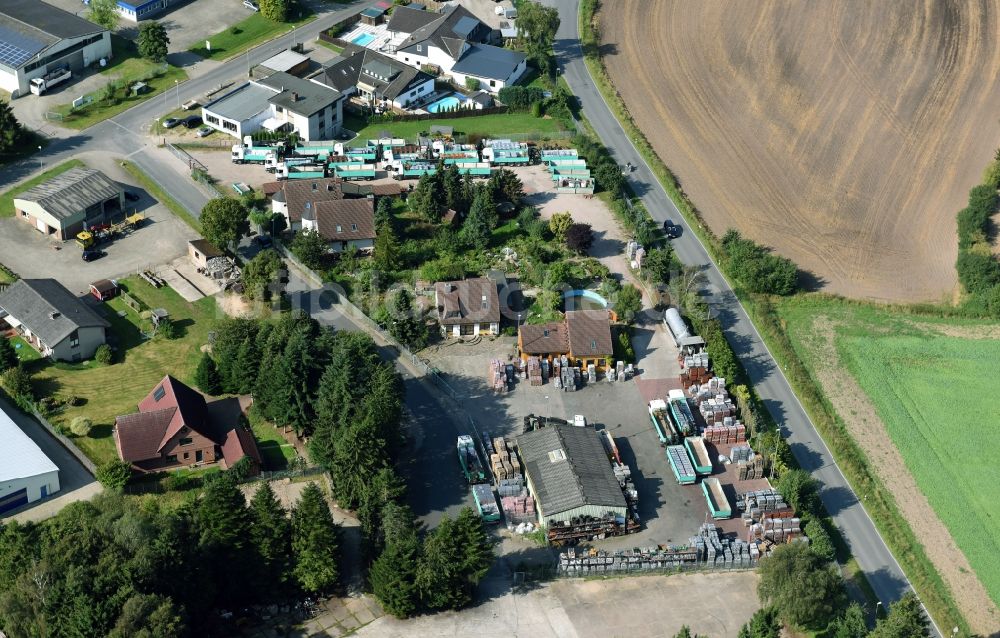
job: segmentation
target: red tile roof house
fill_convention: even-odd
[[[142,473],[184,467],[220,463],[225,470],[248,455],[252,460],[254,474],[260,470],[261,457],[252,433],[241,422],[242,412],[237,397],[206,402],[204,396],[167,374],[157,387],[138,404],[139,413],[117,416],[114,431],[115,444],[120,458]]]

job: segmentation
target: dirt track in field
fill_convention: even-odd
[[[968,0],[780,2],[770,1],[613,0],[613,12],[601,16],[602,52],[613,81],[643,131],[717,234],[732,226],[790,258],[817,277],[824,290],[852,297],[901,302],[948,300],[955,286],[955,217],[1000,140],[1000,37],[1000,8],[993,2]]]

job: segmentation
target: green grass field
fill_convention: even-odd
[[[540,140],[547,134],[561,133],[564,129],[558,120],[543,118],[537,118],[527,113],[511,113],[449,119],[443,119],[397,122],[377,122],[364,127],[358,133],[358,137],[351,145],[363,145],[367,139],[381,137],[381,131],[389,131],[392,137],[404,138],[414,140],[420,132],[428,132],[431,125],[452,126],[456,134],[479,135],[486,137],[501,138],[505,136],[527,134],[537,134]],[[357,121],[347,120],[344,125],[354,131],[352,125],[357,126]]]
[[[936,318],[828,299],[807,297],[787,300],[779,304],[779,314],[785,322],[793,345],[811,371],[831,363],[823,357],[821,346],[830,328],[817,328],[816,321],[821,318],[835,326],[835,344],[839,358],[872,401],[881,420],[919,486],[988,591],[994,602],[1000,603],[1000,541],[990,530],[996,529],[996,486],[1000,481],[1000,472],[992,454],[1000,445],[996,414],[1000,414],[1000,394],[995,390],[1000,373],[1000,340],[986,337],[991,324],[969,320]],[[909,521],[918,535],[920,521]]]
[[[51,420],[57,424],[68,424],[75,416],[87,416],[95,425],[88,437],[72,437],[81,450],[97,464],[113,459],[116,453],[111,432],[116,416],[135,412],[139,401],[168,373],[186,382],[190,382],[200,356],[200,347],[207,342],[207,335],[215,317],[215,303],[213,298],[206,298],[190,304],[168,287],[157,289],[138,279],[121,280],[131,293],[149,308],[166,307],[172,319],[181,326],[181,335],[172,341],[160,338],[144,339],[140,330],[146,328],[144,321],[118,298],[105,306],[106,314],[120,345],[115,364],[105,366],[89,361],[76,364],[56,363],[41,360],[32,366],[36,390],[40,396],[53,395],[63,397],[76,396],[84,399],[83,405],[67,408]],[[126,311],[125,317],[117,316],[118,311]]]
[[[187,72],[178,67],[167,65],[160,65],[141,58],[129,58],[113,66],[114,72],[104,71],[110,76],[108,80],[117,79],[129,85],[140,80],[145,81],[149,88],[144,93],[122,98],[122,91],[118,92],[118,102],[108,103],[101,99],[103,88],[88,94],[92,100],[89,104],[75,111],[70,103],[56,106],[54,111],[62,116],[59,124],[68,128],[82,130],[125,111],[142,102],[158,97],[167,91],[174,89],[176,83],[188,80]]]
[[[33,178],[24,182],[16,187],[11,189],[0,195],[0,218],[8,217],[12,217],[14,213],[13,200],[15,196],[28,190],[39,184],[71,169],[77,167],[84,167],[85,165],[81,160],[70,160],[52,168]]]
[[[311,21],[317,17],[313,13],[298,20],[285,23],[275,22],[263,17],[260,13],[254,13],[249,17],[222,31],[208,38],[211,45],[211,50],[206,49],[203,44],[189,49],[188,51],[206,59],[224,60],[234,56],[254,46]]]
[[[284,440],[275,426],[258,415],[252,408],[249,413],[249,421],[262,457],[264,470],[271,471],[285,470],[296,455],[295,447]]]

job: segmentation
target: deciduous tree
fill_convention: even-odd
[[[620,319],[627,323],[631,323],[635,317],[642,309],[642,297],[640,291],[633,284],[624,284],[617,294],[615,301],[614,308]]]
[[[567,230],[565,236],[565,243],[568,248],[578,253],[583,253],[590,249],[593,243],[594,238],[592,228],[590,224],[580,223],[573,223]]]
[[[923,611],[920,602],[913,593],[907,593],[898,601],[890,605],[887,617],[879,620],[874,630],[869,634],[869,638],[915,638],[929,636],[929,622]]]
[[[316,231],[306,229],[298,232],[291,243],[290,249],[295,256],[306,266],[314,270],[318,270],[323,267],[324,261],[329,252],[329,243]]]
[[[289,8],[287,0],[259,0],[259,8],[262,16],[270,20],[277,22],[285,22],[288,16],[288,10]]]
[[[155,62],[162,62],[166,60],[170,40],[165,27],[155,20],[153,21],[145,21],[141,23],[137,41],[138,48],[140,55]]]
[[[220,249],[227,249],[232,248],[242,235],[245,229],[248,213],[244,205],[237,199],[226,197],[220,197],[211,200],[203,207],[200,220],[203,234],[207,240]]]
[[[117,10],[117,5],[116,0],[91,0],[89,4],[88,19],[111,31],[115,30],[119,23],[120,15]]]
[[[257,253],[245,266],[243,272],[244,295],[247,299],[267,301],[271,299],[274,292],[279,273],[283,267],[283,262],[275,249],[265,249]]]
[[[529,57],[533,59],[546,74],[551,73],[550,60],[554,39],[560,24],[560,17],[556,8],[543,6],[533,0],[519,3],[517,21],[518,37]]]
[[[827,625],[840,605],[843,594],[842,582],[838,572],[815,554],[805,545],[800,542],[777,546],[768,558],[759,567],[760,580],[758,590],[762,603],[772,605],[780,618],[791,625],[806,628],[821,628]]]
[[[834,638],[866,638],[869,633],[863,610],[857,602],[852,602],[843,615],[832,623],[830,631],[826,633]]]

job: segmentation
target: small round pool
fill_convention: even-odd
[[[437,113],[442,110],[447,109],[453,109],[461,105],[464,101],[453,94],[440,99],[428,105],[425,109],[430,113]]]
[[[564,302],[564,308],[567,310],[583,310],[606,309],[609,305],[606,299],[596,292],[589,290],[578,289],[565,292],[563,296]]]

